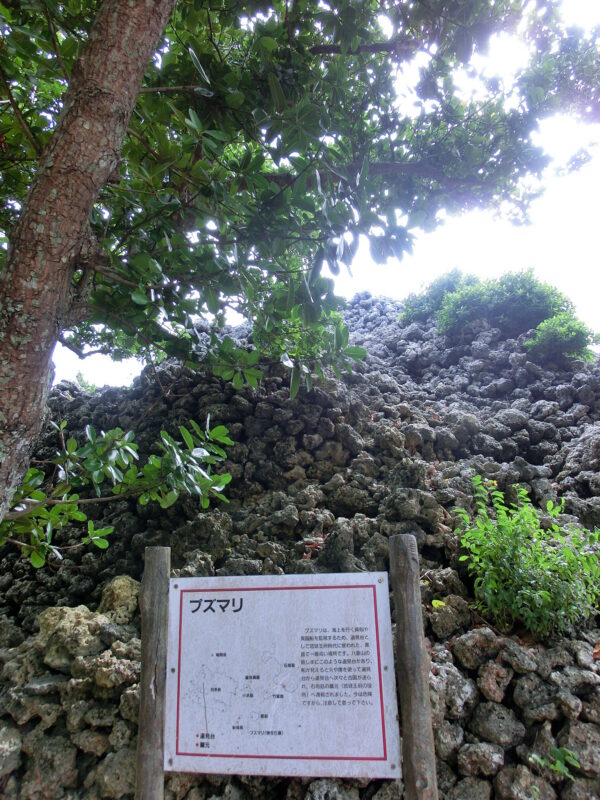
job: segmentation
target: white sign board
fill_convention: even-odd
[[[387,573],[352,573],[346,574],[269,576],[172,579],[170,583],[165,735],[165,771],[270,775],[397,778],[401,776],[399,735]]]

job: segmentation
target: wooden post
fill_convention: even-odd
[[[402,724],[402,753],[406,800],[438,800],[435,757],[428,681],[430,665],[430,660],[425,646],[421,607],[419,559],[415,536],[409,534],[390,536],[390,577],[393,589],[396,617],[396,667],[400,698],[400,709]]]
[[[145,552],[145,565],[139,600],[142,618],[140,700],[137,758],[136,800],[164,800],[164,716],[168,622],[168,603],[171,553],[168,547],[146,547]]]

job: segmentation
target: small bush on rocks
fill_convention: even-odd
[[[404,325],[419,321],[423,322],[438,312],[446,295],[455,292],[461,287],[481,282],[476,277],[468,275],[464,276],[459,269],[454,269],[433,281],[423,292],[410,294],[404,302],[403,311],[398,320]]]
[[[543,321],[537,326],[535,336],[525,342],[524,346],[534,360],[543,363],[561,363],[569,359],[579,359],[585,361],[591,361],[595,358],[588,346],[598,341],[592,331],[580,320],[576,317],[572,310],[568,310]]]
[[[544,636],[561,632],[597,612],[600,601],[600,568],[598,560],[600,532],[561,527],[556,520],[563,507],[548,501],[547,512],[552,521],[547,531],[542,528],[539,513],[533,506],[526,491],[517,486],[517,503],[506,506],[502,492],[496,488],[493,481],[488,489],[480,475],[473,478],[477,515],[472,519],[464,509],[459,509],[461,545],[467,552],[460,559],[468,562],[468,570],[475,578],[475,595],[478,608],[504,629],[508,629],[516,622],[521,622],[533,635]]]
[[[437,314],[437,322],[439,331],[452,338],[465,335],[473,322],[483,320],[493,327],[499,328],[505,337],[514,337],[538,326],[540,322],[573,308],[571,302],[557,289],[536,279],[532,270],[518,273],[508,273],[497,279],[464,283],[445,295]]]

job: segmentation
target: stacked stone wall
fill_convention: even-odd
[[[0,796],[11,800],[128,798],[133,797],[140,651],[137,597],[146,545],[170,545],[175,575],[248,575],[388,569],[388,536],[409,531],[417,536],[421,558],[423,614],[431,659],[430,681],[441,797],[450,800],[600,799],[600,668],[597,619],[567,637],[545,642],[495,631],[473,611],[472,583],[459,559],[455,508],[473,506],[471,477],[475,472],[495,480],[504,491],[519,481],[539,505],[565,498],[565,521],[600,526],[600,367],[575,363],[569,370],[547,370],[529,361],[520,340],[501,341],[498,330],[483,330],[472,343],[452,348],[431,323],[398,326],[399,304],[362,295],[349,304],[346,315],[356,343],[367,347],[370,357],[340,382],[332,380],[290,401],[286,370],[274,368],[258,389],[235,390],[220,380],[170,365],[162,370],[160,387],[148,371],[128,390],[108,389],[90,396],[73,385],[59,384],[51,399],[52,415],[66,419],[70,433],[79,437],[85,426],[133,428],[143,456],[164,428],[173,433],[190,419],[226,425],[236,443],[229,451],[230,503],[203,511],[189,498],[164,511],[122,500],[93,512],[116,529],[108,551],[65,550],[64,566],[35,571],[7,547],[0,554]],[[203,777],[169,776],[165,796],[170,800],[281,798],[288,800],[389,800],[402,797],[401,785],[344,781]],[[551,762],[552,747],[572,749],[579,762],[571,780],[530,760],[532,752]],[[56,447],[50,431],[40,444],[39,458],[51,457]]]

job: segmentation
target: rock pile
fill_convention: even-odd
[[[35,571],[6,547],[0,556],[0,796],[12,800],[129,798],[133,795],[140,647],[137,595],[146,545],[169,544],[176,575],[274,574],[388,569],[388,536],[409,531],[417,536],[421,555],[423,610],[432,663],[430,681],[441,797],[451,800],[600,799],[600,631],[591,625],[565,639],[542,643],[502,635],[484,624],[471,608],[472,585],[458,558],[454,508],[473,506],[471,477],[475,472],[496,480],[503,490],[520,481],[538,504],[564,497],[566,517],[590,527],[600,524],[600,367],[575,363],[570,370],[546,371],[528,360],[521,339],[502,341],[496,329],[483,330],[472,343],[451,347],[431,324],[398,326],[399,304],[361,294],[346,308],[355,343],[367,347],[370,356],[352,374],[290,400],[285,370],[273,369],[259,388],[239,391],[217,379],[170,365],[161,372],[161,388],[145,373],[130,390],[108,389],[90,396],[72,385],[59,384],[51,400],[52,413],[65,419],[75,437],[89,422],[98,429],[133,428],[142,451],[147,453],[163,427],[174,433],[191,418],[226,424],[236,445],[229,449],[230,503],[204,512],[189,498],[163,512],[122,500],[99,509],[103,523],[116,526],[110,549],[100,554],[74,549],[60,569]],[[318,800],[390,800],[403,796],[396,784],[244,778],[178,776],[167,779],[168,800],[275,798]],[[577,756],[570,780],[559,772],[554,748],[566,748]],[[50,435],[39,445],[42,457],[56,449]]]

